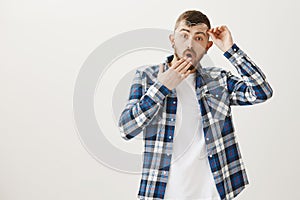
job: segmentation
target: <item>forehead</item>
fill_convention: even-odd
[[[191,26],[188,26],[187,22],[186,24],[186,20],[182,20],[178,25],[177,29],[176,30],[176,31],[180,31],[182,29],[186,29],[190,31],[191,32],[196,32],[200,31],[205,33],[208,29],[208,26],[207,25],[203,23]]]

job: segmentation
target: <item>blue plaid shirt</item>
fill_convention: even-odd
[[[237,77],[230,72],[218,67],[209,67],[199,68],[196,72],[196,78],[195,85],[196,93],[201,112],[204,135],[209,162],[217,190],[222,200],[230,200],[237,196],[245,187],[249,182],[236,138],[232,121],[231,106],[238,105],[242,106],[247,105],[251,105],[263,102],[270,98],[273,92],[264,74],[258,66],[234,43],[233,46],[223,54],[233,65],[237,70],[241,77]],[[137,69],[130,90],[129,98],[125,107],[120,116],[118,124],[122,138],[129,140],[142,132],[144,141],[143,162],[143,166],[139,190],[137,197],[141,199],[153,200],[164,199],[164,195],[168,179],[172,154],[172,148],[175,125],[177,104],[176,89],[170,90],[156,79],[159,69],[159,65],[152,66],[142,66]],[[167,63],[172,60],[174,55],[170,55],[163,64],[165,70],[169,69]]]

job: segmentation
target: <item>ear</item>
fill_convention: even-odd
[[[206,48],[206,51],[208,51],[208,50],[213,44],[213,42],[212,41],[208,41]]]
[[[174,34],[170,34],[169,37],[169,39],[171,43],[172,47],[173,47],[175,43],[174,40]]]

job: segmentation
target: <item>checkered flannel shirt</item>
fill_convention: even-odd
[[[197,69],[195,86],[197,98],[199,104],[202,117],[203,130],[210,167],[215,183],[218,192],[222,200],[229,200],[235,198],[245,187],[249,182],[236,138],[232,120],[231,106],[236,105],[240,106],[257,104],[263,102],[272,97],[273,91],[271,87],[268,83],[264,74],[258,66],[234,43],[231,48],[223,54],[233,65],[237,70],[240,77],[234,76],[231,72],[218,67],[206,67]],[[120,116],[118,124],[122,138],[128,141],[141,133],[143,134],[144,147],[143,156],[143,166],[139,190],[137,197],[140,199],[155,200],[164,199],[164,195],[168,179],[172,154],[172,148],[176,117],[177,100],[176,95],[176,88],[170,90],[156,79],[159,69],[159,65],[153,65],[149,66],[141,66],[137,69],[131,86],[128,100],[125,107]],[[172,60],[174,55],[170,55],[163,64],[165,70],[169,69],[167,63]]]

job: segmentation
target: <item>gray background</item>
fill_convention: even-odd
[[[0,2],[0,89],[1,93],[0,116],[1,122],[0,131],[1,135],[0,146],[0,199],[7,200],[25,199],[29,200],[76,199],[135,199],[139,184],[140,176],[118,172],[102,165],[89,154],[83,146],[78,136],[73,116],[72,98],[77,75],[82,65],[92,51],[105,41],[122,32],[142,28],[151,28],[172,29],[178,15],[188,9],[198,9],[208,15],[213,27],[225,24],[231,30],[234,40],[265,73],[274,91],[274,96],[268,102],[253,106],[232,108],[234,124],[251,185],[236,198],[242,200],[265,199],[300,199],[298,166],[300,162],[298,144],[299,138],[299,108],[297,104],[299,99],[299,90],[296,84],[300,72],[298,59],[299,33],[299,4],[296,0],[278,1],[257,1],[242,2],[236,0],[223,2],[217,1],[120,1],[33,1],[4,0]],[[160,51],[138,51],[124,56],[114,63],[114,68],[125,68],[128,72],[140,65],[161,62],[167,52]],[[111,132],[105,132],[112,144],[125,151],[138,154],[142,149],[141,140],[127,142],[120,139],[116,127],[110,127]],[[208,53],[215,64],[235,72],[234,67],[223,57],[221,52],[214,46]],[[114,118],[101,119],[101,105],[97,103],[95,112],[99,120],[99,125],[113,123]],[[100,91],[95,96],[97,100]]]

